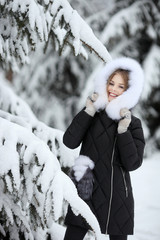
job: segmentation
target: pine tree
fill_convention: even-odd
[[[0,235],[1,239],[12,239],[16,240],[25,239],[36,240],[47,239],[49,235],[51,239],[63,239],[64,229],[59,223],[62,225],[61,219],[64,213],[65,208],[69,202],[75,214],[81,214],[91,227],[98,239],[101,239],[99,224],[87,205],[78,196],[77,191],[73,183],[70,179],[61,169],[61,167],[72,166],[75,157],[78,153],[78,149],[72,152],[62,144],[63,131],[50,128],[36,118],[26,103],[13,93],[11,89],[4,83],[0,85],[0,90],[3,94],[0,103],[1,108],[0,115],[0,161],[1,165],[0,174]],[[57,233],[57,229],[61,228],[61,234]],[[66,155],[68,161],[66,163]],[[56,231],[56,236],[53,235]],[[2,82],[2,74],[1,79]]]

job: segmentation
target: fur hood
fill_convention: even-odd
[[[95,106],[97,111],[101,109],[105,109],[106,112],[109,117],[114,120],[118,120],[121,118],[120,115],[120,111],[122,108],[126,108],[131,109],[137,104],[141,94],[143,87],[144,78],[143,71],[140,65],[136,60],[126,57],[122,57],[117,59],[113,60],[105,65],[105,66],[98,75],[96,79],[95,80],[95,86],[94,91],[99,95],[97,99],[94,103],[94,107]],[[110,102],[108,102],[108,98],[106,90],[106,87],[107,81],[110,75],[117,69],[121,69],[128,70],[129,72],[129,76],[128,89],[121,95],[115,99]]]

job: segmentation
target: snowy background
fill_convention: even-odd
[[[40,240],[50,238],[54,240],[59,240],[63,239],[65,228],[63,223],[68,203],[72,206],[75,213],[83,216],[96,234],[98,240],[102,239],[97,221],[84,203],[77,195],[76,189],[66,174],[68,170],[73,164],[75,157],[80,149],[70,150],[63,145],[62,140],[63,133],[75,114],[84,106],[86,97],[93,91],[93,83],[97,73],[103,64],[116,57],[127,56],[135,58],[143,66],[145,77],[145,85],[141,100],[133,112],[141,118],[145,134],[146,144],[144,162],[141,168],[131,173],[135,198],[135,236],[129,236],[129,240],[160,240],[160,209],[159,205],[160,199],[160,116],[160,0],[138,0],[99,0],[97,5],[97,0],[36,0],[16,0],[10,1],[0,0],[0,130],[0,216],[0,239],[36,239]],[[95,238],[90,232],[85,239],[90,240]]]
[[[159,185],[160,179],[159,171],[160,167],[160,153],[155,153],[151,158],[147,159],[145,159],[144,163],[141,168],[131,174],[134,192],[135,200],[135,234],[134,236],[129,238],[131,240],[147,240],[152,239],[156,240],[160,239],[160,190],[159,192],[160,184]]]

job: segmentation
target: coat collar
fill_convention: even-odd
[[[105,109],[106,112],[109,117],[114,120],[118,120],[121,118],[120,115],[120,111],[122,108],[126,108],[131,109],[137,104],[141,94],[143,87],[144,78],[143,71],[139,63],[133,59],[125,57],[124,57],[113,60],[107,64],[105,66],[98,75],[96,79],[95,80],[95,87],[94,91],[98,93],[98,97],[94,105],[96,107],[97,111],[101,109]],[[107,81],[110,75],[117,69],[124,69],[129,71],[129,86],[127,90],[120,96],[110,102],[108,102],[108,97],[106,91],[106,87]]]
[[[113,128],[112,130],[112,132],[114,128],[116,133],[117,131],[117,121],[115,121],[108,116],[105,111],[106,110],[103,110],[99,112],[99,115],[101,122],[108,133],[109,128]]]

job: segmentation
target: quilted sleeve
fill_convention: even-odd
[[[63,139],[63,143],[69,148],[73,149],[78,147],[82,141],[84,136],[90,125],[92,121],[93,117],[88,114],[83,110],[79,112],[74,118],[64,134]]]
[[[124,168],[128,171],[132,171],[136,169],[141,166],[143,160],[143,156],[145,143],[143,131],[141,124],[141,121],[137,118],[134,117],[134,118],[128,131],[124,133],[120,134],[118,134],[117,140],[118,150],[120,154],[121,163]]]

